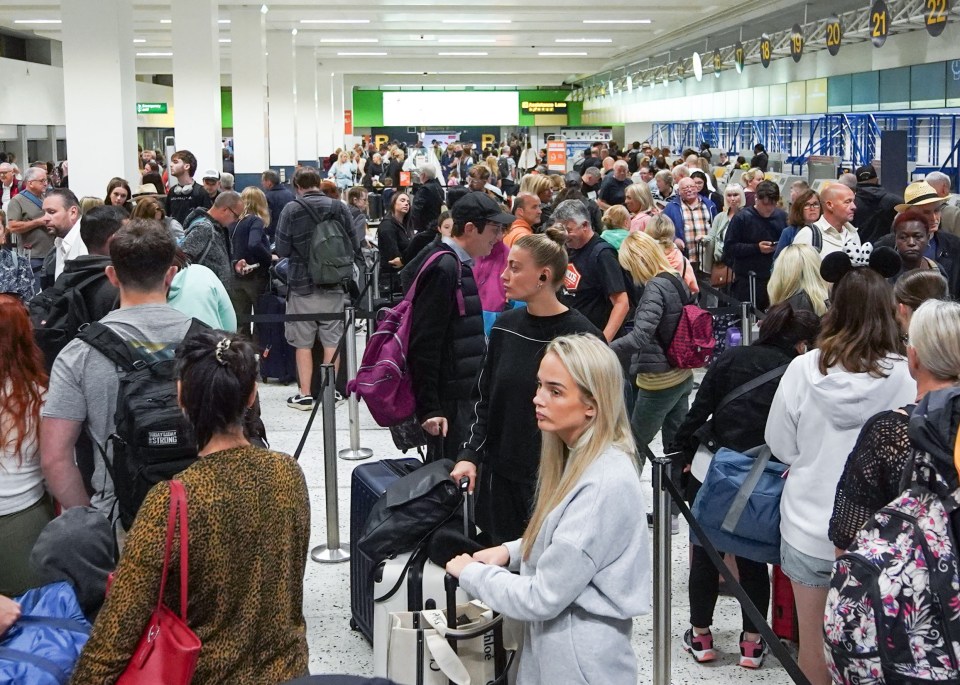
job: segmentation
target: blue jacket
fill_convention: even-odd
[[[682,239],[686,245],[689,243],[685,234],[682,208],[680,207],[681,200],[678,194],[674,194],[667,203],[663,210],[663,214],[670,218],[673,222],[676,228],[676,236]],[[717,209],[714,203],[710,199],[699,196],[702,203],[706,205],[710,213],[711,221],[717,215]],[[707,228],[709,229],[709,223]]]

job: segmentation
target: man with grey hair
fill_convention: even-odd
[[[598,167],[592,166],[583,170],[581,178],[581,191],[589,200],[597,200],[598,196],[598,192],[601,186],[601,172]]]
[[[441,212],[444,198],[443,188],[437,177],[436,169],[431,163],[420,166],[420,177],[421,183],[415,192],[410,212],[410,224],[417,232],[427,229],[431,223],[437,221]]]
[[[29,167],[24,174],[24,189],[9,201],[7,208],[7,228],[14,238],[15,243],[22,254],[29,254],[31,264],[38,291],[45,257],[54,246],[54,236],[46,227],[43,209],[43,197],[47,188],[47,176],[45,168]]]
[[[936,191],[937,195],[947,200],[942,208],[941,220],[939,226],[939,230],[945,231],[954,235],[960,235],[960,208],[950,199],[951,181],[950,177],[943,173],[938,171],[934,171],[926,175],[924,180]]]
[[[632,180],[628,177],[629,167],[625,160],[618,160],[614,164],[611,172],[603,180],[598,195],[597,202],[601,210],[606,210],[615,205],[623,205],[625,201],[625,188],[632,184]]]
[[[220,184],[221,190],[225,191],[230,190],[234,190],[235,184],[235,178],[233,174],[226,172],[222,172],[220,178]]]
[[[230,238],[228,229],[238,221],[244,210],[244,203],[240,195],[234,191],[222,191],[217,196],[211,208],[198,207],[191,211],[184,223],[185,234],[181,247],[193,264],[201,264],[211,269],[227,288],[231,283],[233,271],[229,255]]]
[[[0,165],[0,207],[5,212],[11,199],[16,196],[19,191],[18,183],[17,183],[13,165],[3,161]]]
[[[632,287],[618,261],[617,250],[593,230],[587,208],[581,200],[571,199],[560,203],[553,211],[551,218],[553,224],[562,224],[567,234],[566,239],[569,261],[563,284],[562,302],[580,312],[602,331],[608,342],[618,337],[629,310],[628,288]]]

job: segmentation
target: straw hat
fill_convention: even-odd
[[[905,202],[894,207],[896,212],[903,212],[913,207],[935,203],[944,204],[946,199],[939,196],[933,187],[928,183],[924,181],[919,181],[909,184],[905,190],[904,195]]]
[[[131,196],[135,198],[147,195],[157,195],[161,194],[154,183],[140,184],[133,193]]]

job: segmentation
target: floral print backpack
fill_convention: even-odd
[[[824,627],[827,664],[835,684],[868,685],[895,682],[960,683],[960,580],[958,576],[957,542],[951,526],[951,514],[960,507],[960,490],[953,490],[937,472],[930,455],[917,449],[913,457],[913,481],[899,497],[875,514],[859,533],[851,546],[835,563],[825,611]]]

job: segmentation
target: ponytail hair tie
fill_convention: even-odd
[[[230,348],[231,342],[229,338],[222,338],[217,344],[215,350],[215,357],[218,363],[222,366],[226,366],[227,362],[222,355]]]

